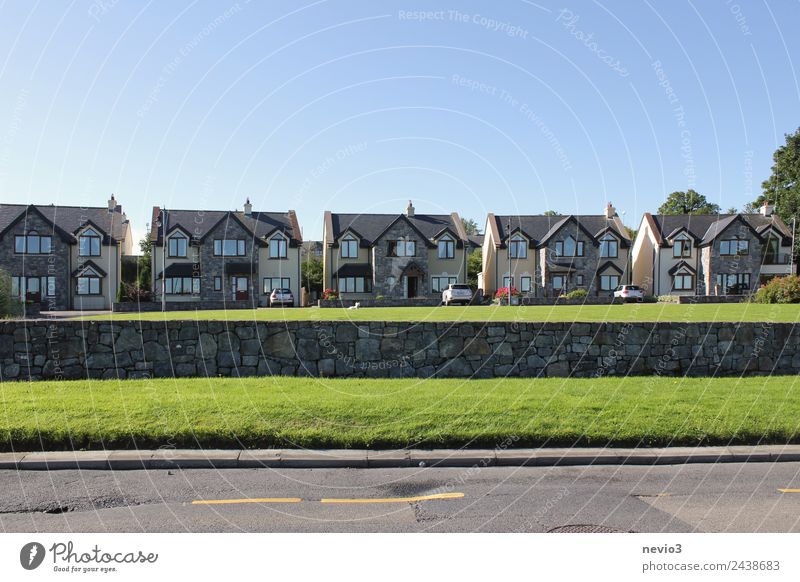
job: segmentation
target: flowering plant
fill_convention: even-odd
[[[495,298],[500,299],[508,299],[508,287],[503,287],[496,290]],[[518,289],[514,287],[511,287],[511,296],[516,297],[520,295],[520,293]]]
[[[323,290],[323,299],[326,300],[335,300],[339,298],[339,294],[338,293],[335,289],[330,288]]]

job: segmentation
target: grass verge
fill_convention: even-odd
[[[4,451],[174,447],[181,448],[235,448],[300,447],[333,448],[553,446],[643,446],[800,443],[800,393],[795,376],[732,379],[640,377],[595,379],[413,380],[325,380],[288,378],[206,379],[0,383],[0,446]]]
[[[800,322],[800,305],[726,304],[696,304],[682,305],[665,303],[657,304],[528,306],[477,306],[370,308],[355,310],[335,308],[216,310],[207,310],[192,312],[174,312],[118,313],[106,315],[87,316],[82,319],[103,320],[176,320],[327,321],[476,321],[591,322],[681,321],[724,322],[762,321],[779,322]]]

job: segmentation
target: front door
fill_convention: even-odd
[[[249,299],[249,282],[248,277],[240,276],[231,277],[231,285],[234,299],[238,301]]]
[[[417,297],[418,291],[418,277],[407,277],[408,284],[407,291],[407,297],[412,298]]]
[[[38,277],[30,277],[27,279],[26,292],[26,301],[31,302],[37,303],[41,301],[41,296],[40,281]]]

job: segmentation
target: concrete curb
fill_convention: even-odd
[[[620,449],[600,448],[483,449],[393,450],[380,451],[362,450],[312,450],[290,449],[234,450],[178,450],[170,449],[127,451],[99,451],[0,453],[0,470],[100,470],[270,468],[282,469],[299,468],[382,468],[415,467],[558,466],[620,465],[664,465],[698,463],[787,462],[800,461],[800,445],[768,445],[762,446],[639,448]]]

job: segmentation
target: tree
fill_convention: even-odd
[[[477,248],[468,255],[467,262],[467,283],[473,288],[477,288],[478,280],[478,275],[482,270],[482,248]]]
[[[11,282],[11,278],[6,271],[0,269],[0,319],[21,314],[23,310],[22,305],[17,299],[13,297],[11,292],[12,288]]]
[[[738,209],[735,207],[729,207],[726,211],[727,214],[738,214]]]
[[[634,229],[627,226],[625,226],[627,232],[631,241],[635,240],[638,233],[638,229]]]
[[[751,205],[757,210],[767,201],[774,205],[777,215],[790,225],[793,219],[800,218],[800,127],[792,134],[785,134],[786,143],[778,148],[773,155],[773,164],[770,177],[762,183],[763,193]]]
[[[544,216],[549,216],[553,217],[555,216],[559,216],[563,215],[559,212],[554,210],[548,210],[543,213]]]
[[[659,214],[675,215],[688,214],[720,214],[720,207],[716,204],[710,203],[704,196],[689,188],[686,192],[678,191],[674,192],[669,195],[664,203],[658,209]]]
[[[148,235],[139,242],[141,254],[138,260],[138,271],[137,284],[140,289],[150,290],[151,284],[151,278],[152,274],[151,270],[152,244]]]
[[[462,224],[467,235],[480,235],[480,229],[477,223],[474,219],[467,219],[461,218]]]
[[[302,263],[301,267],[302,277],[302,283],[309,292],[316,292],[321,293],[323,289],[323,263],[320,258],[313,256],[308,256]]]

